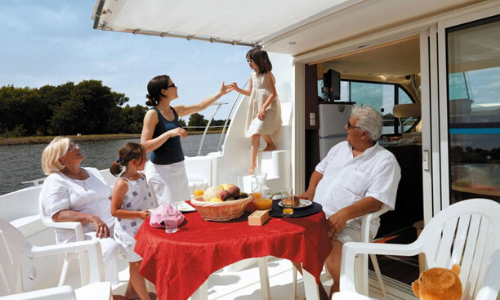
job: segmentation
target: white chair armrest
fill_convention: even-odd
[[[70,229],[75,230],[76,240],[79,241],[84,241],[84,237],[82,224],[78,222],[55,222],[46,218],[42,218],[42,222],[43,222],[45,226],[53,228],[68,229]]]
[[[74,292],[72,287],[66,285],[61,287],[51,288],[29,292],[22,293],[5,296],[0,298],[0,299],[5,300],[56,300],[67,299],[76,300],[76,296]]]
[[[73,243],[62,244],[39,247],[35,246],[31,249],[31,256],[35,257],[40,256],[54,255],[56,254],[77,251],[87,251],[90,259],[90,283],[95,282],[99,282],[104,281],[104,270],[101,246],[99,242],[95,240],[90,241],[76,242]]]
[[[369,230],[370,226],[369,225],[373,219],[374,219],[389,211],[391,209],[384,204],[378,211],[364,215],[362,218],[361,231],[361,241],[364,242],[369,242],[371,241],[369,237]]]
[[[46,214],[43,205],[43,200],[40,198],[38,203],[40,216],[42,221],[45,226],[53,228],[70,229],[75,230],[76,240],[77,241],[85,241],[84,237],[82,224],[79,222],[55,222],[50,216]]]
[[[356,255],[361,254],[391,255],[408,256],[413,256],[418,254],[422,251],[424,243],[419,239],[411,244],[403,245],[405,244],[385,244],[365,243],[349,242],[343,245],[341,268],[340,287],[341,292],[356,292],[355,285],[355,261]]]

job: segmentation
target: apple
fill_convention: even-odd
[[[220,198],[224,201],[228,200],[231,196],[231,194],[226,190],[221,190],[219,194],[219,198]]]
[[[234,185],[230,187],[228,191],[232,196],[233,197],[235,198],[239,196],[240,194],[240,188],[236,186],[234,186]]]

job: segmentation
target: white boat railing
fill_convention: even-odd
[[[229,103],[221,102],[217,102],[212,105],[216,105],[217,107],[213,113],[206,126],[201,140],[200,143],[197,156],[201,156],[201,152],[204,142],[207,133],[211,123],[213,120],[216,114],[222,105],[228,104]],[[226,121],[227,123],[227,118]]]
[[[220,153],[222,150],[222,142],[225,135],[227,126],[231,116],[238,101],[241,96],[241,95],[239,92],[232,106],[227,118],[226,119],[222,132],[220,137],[219,142],[217,149]],[[244,88],[246,87],[249,81],[248,79],[247,81],[243,87]]]

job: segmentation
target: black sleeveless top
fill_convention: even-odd
[[[179,136],[175,136],[168,139],[165,143],[152,152],[150,159],[154,164],[161,165],[166,165],[175,163],[183,161],[184,157]],[[153,135],[153,139],[170,130],[178,127],[182,127],[179,121],[177,113],[173,107],[169,107],[172,109],[174,116],[174,121],[169,121],[166,119],[164,117],[156,107],[152,108],[157,112],[158,118],[158,123],[155,128]]]

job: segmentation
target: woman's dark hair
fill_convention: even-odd
[[[253,60],[255,62],[259,69],[259,74],[264,74],[271,71],[272,69],[272,65],[269,59],[267,52],[258,47],[252,49],[247,53],[246,58],[249,59]]]
[[[117,176],[122,173],[124,167],[126,167],[131,160],[136,159],[144,159],[145,149],[141,144],[129,142],[120,148],[119,153],[118,159],[113,162],[110,168],[110,172],[115,176]]]
[[[161,91],[163,89],[168,89],[170,77],[167,75],[159,75],[150,80],[147,86],[148,93],[145,97],[149,100],[146,103],[146,105],[151,106],[157,106],[159,103],[161,99],[162,94]]]

